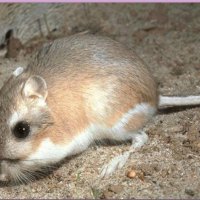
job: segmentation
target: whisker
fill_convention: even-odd
[[[28,171],[23,171],[23,173],[26,178],[28,182],[32,182],[36,179],[35,178],[32,172]]]
[[[21,171],[20,175],[24,185],[25,184],[28,182],[28,179],[26,175],[22,172]]]
[[[16,175],[17,179],[21,185],[22,184],[24,183],[20,173],[18,173]]]

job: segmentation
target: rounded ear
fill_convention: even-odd
[[[41,98],[46,99],[48,93],[47,89],[47,85],[46,82],[42,77],[34,75],[35,76],[31,76],[26,82],[23,88],[23,93],[25,96],[26,97],[35,99],[37,98]]]

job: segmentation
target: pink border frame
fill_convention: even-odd
[[[107,0],[0,0],[0,3],[200,3],[200,0],[109,0],[111,1]]]

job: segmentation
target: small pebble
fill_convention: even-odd
[[[109,199],[113,196],[113,192],[109,191],[104,191],[102,197],[104,199]]]
[[[195,194],[193,190],[189,189],[185,189],[185,193],[191,196],[195,196],[193,195]]]
[[[132,179],[136,177],[136,172],[134,170],[130,170],[127,174],[127,177],[131,179]]]
[[[34,189],[32,189],[32,192],[35,193],[37,191]]]
[[[107,189],[110,191],[116,193],[116,194],[121,192],[123,190],[123,186],[121,185],[112,185]]]

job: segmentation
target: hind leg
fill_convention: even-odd
[[[135,108],[124,115],[116,125],[112,128],[114,132],[112,136],[114,139],[119,139],[123,140],[130,139],[132,140],[132,144],[129,150],[124,153],[113,158],[110,162],[103,166],[102,170],[101,171],[101,177],[103,177],[111,175],[115,170],[123,167],[132,153],[134,153],[144,145],[148,140],[148,135],[143,131],[142,130],[143,127],[151,116],[153,115],[155,111],[151,107],[146,105],[143,105],[138,108],[138,107]],[[115,134],[115,138],[114,137]]]
[[[145,144],[148,140],[148,135],[143,131],[138,131],[138,133],[134,133],[133,136],[132,140],[132,144],[129,150],[124,153],[113,158],[110,162],[103,166],[102,170],[101,171],[101,177],[103,177],[111,175],[114,171],[123,167],[132,153],[134,153]]]

